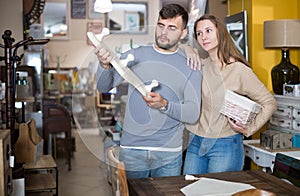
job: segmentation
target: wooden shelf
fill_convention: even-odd
[[[24,164],[24,169],[27,170],[45,169],[52,168],[56,168],[57,166],[57,164],[56,163],[51,155],[44,155],[39,159],[41,160],[38,160],[36,164],[32,163],[30,163]]]
[[[47,195],[47,193],[53,195],[53,194],[57,195],[58,193],[58,170],[57,165],[52,156],[50,155],[43,155],[36,164],[32,163],[30,163],[24,164],[25,176],[25,189],[26,195],[34,192],[43,195]]]
[[[44,192],[36,193],[38,192],[34,192],[30,193],[26,193],[26,196],[53,196],[52,192]]]
[[[40,191],[52,189],[56,189],[56,181],[54,175],[51,173],[40,173],[36,174],[27,174],[25,180],[25,191]]]

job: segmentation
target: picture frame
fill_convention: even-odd
[[[71,0],[71,18],[74,19],[86,19],[86,0]]]
[[[105,14],[103,13],[99,13],[94,11],[94,8],[95,0],[89,0],[89,17],[88,15],[89,19],[91,19],[104,20],[105,16]]]
[[[138,12],[126,12],[125,10],[125,29],[128,31],[133,32],[137,32],[139,31],[140,23],[140,16]]]
[[[106,14],[105,17],[105,24],[108,29],[109,27],[109,29],[111,33],[123,34],[147,34],[148,32],[148,2],[114,2],[113,0],[112,5],[112,11]],[[129,21],[130,23],[129,18],[131,18],[134,20],[132,21],[139,25],[134,27],[136,28],[131,27]]]
[[[225,22],[227,29],[233,40],[237,48],[245,58],[247,61],[248,59],[248,48],[247,29],[247,13],[245,10],[230,16],[225,17]]]
[[[69,40],[71,36],[70,33],[71,35],[70,28],[71,30],[70,21],[70,14],[71,16],[70,7],[70,2],[66,0],[63,1],[59,0],[47,0],[45,3],[44,11],[42,15],[41,16],[41,25],[42,23],[45,30],[45,38],[49,38],[51,40]]]

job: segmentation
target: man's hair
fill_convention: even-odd
[[[183,17],[182,18],[183,23],[183,27],[186,28],[188,20],[188,14],[186,10],[181,6],[177,4],[167,4],[160,10],[159,15],[162,19],[168,19],[173,18],[179,16]]]

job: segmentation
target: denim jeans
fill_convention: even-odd
[[[220,172],[233,171],[243,170],[244,160],[244,148],[241,134],[237,134],[232,136],[221,138],[206,138],[195,135],[190,132],[190,138],[191,142],[189,144],[186,155],[184,165],[184,174],[199,174]]]
[[[125,165],[126,173],[127,178],[146,178],[150,177],[169,176],[176,176],[181,174],[182,160],[182,152],[170,152],[156,151],[144,150],[132,149],[120,148],[120,161],[124,161]]]

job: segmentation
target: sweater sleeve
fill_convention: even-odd
[[[248,68],[244,70],[246,71],[242,71],[243,74],[241,75],[243,79],[242,86],[242,88],[244,92],[249,98],[262,106],[261,110],[251,124],[249,125],[247,134],[245,136],[249,137],[259,130],[262,126],[266,124],[276,109],[277,105],[276,101],[274,97],[265,86],[258,78],[255,74],[251,69]]]
[[[103,69],[101,65],[99,63],[96,74],[97,89],[98,91],[103,93],[108,92],[114,87],[117,85],[119,80],[120,80],[120,76],[118,74],[114,69],[115,68],[110,68],[106,70],[107,69]]]
[[[184,96],[182,101],[181,99],[179,103],[171,102],[169,103],[167,111],[165,113],[172,118],[176,119],[177,120],[188,124],[192,124],[196,123],[199,118],[200,113],[201,101],[201,91],[202,73],[199,71],[193,71],[186,83],[186,85],[184,89]]]

